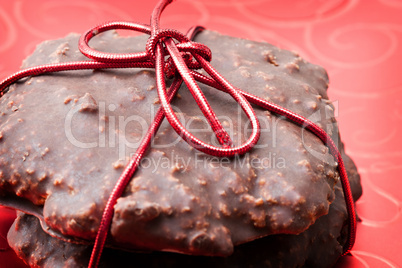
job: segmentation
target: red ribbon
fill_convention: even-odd
[[[69,70],[119,68],[155,68],[158,94],[161,105],[153,121],[135,154],[128,163],[112,191],[104,211],[88,267],[97,267],[108,233],[114,213],[114,206],[137,169],[141,160],[165,117],[177,133],[188,143],[195,148],[207,154],[222,157],[228,157],[248,152],[258,141],[260,133],[259,123],[250,103],[254,104],[282,116],[307,129],[320,138],[329,148],[330,152],[338,163],[338,169],[342,185],[349,218],[349,232],[348,239],[344,247],[343,255],[348,254],[354,245],[356,233],[356,217],[353,199],[345,167],[340,153],[332,139],[325,131],[309,120],[291,111],[234,87],[210,65],[211,51],[205,45],[191,41],[198,32],[202,31],[203,27],[192,27],[186,36],[176,30],[166,29],[159,29],[160,16],[164,9],[173,0],[161,0],[153,10],[150,26],[136,23],[124,22],[111,22],[102,24],[91,29],[82,35],[79,42],[79,48],[82,53],[93,60],[42,65],[20,71],[3,80],[0,84],[0,94],[3,95],[11,84],[24,77]],[[241,107],[251,121],[252,133],[246,142],[234,148],[229,135],[222,126],[196,82],[200,82],[230,94]],[[180,123],[170,105],[171,101],[180,87],[183,81],[192,94],[215,134],[222,147],[218,147],[205,143],[194,136]],[[121,54],[100,52],[92,49],[88,44],[89,40],[100,33],[116,29],[123,29],[136,31],[151,35],[147,43],[145,52]],[[166,90],[165,75],[174,79],[168,91]],[[210,77],[205,76],[193,70],[204,68]],[[165,55],[171,56],[165,61]]]

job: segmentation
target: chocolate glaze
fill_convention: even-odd
[[[339,179],[335,163],[326,146],[315,136],[296,125],[265,110],[255,107],[262,129],[261,140],[252,151],[241,157],[220,159],[203,154],[182,141],[167,122],[163,123],[139,169],[116,205],[108,245],[126,249],[171,251],[195,255],[226,256],[233,254],[234,246],[273,234],[301,234],[322,216],[327,214],[335,197],[334,186]],[[30,78],[13,85],[0,101],[0,204],[12,206],[16,196],[30,202],[25,211],[30,207],[43,210],[43,225],[50,234],[68,241],[90,243],[95,237],[106,201],[128,158],[138,146],[158,107],[154,71],[145,69],[73,71]],[[323,68],[306,62],[296,53],[280,49],[267,43],[260,43],[226,36],[210,31],[203,31],[195,40],[210,47],[213,53],[212,65],[235,86],[283,106],[316,122],[330,134],[342,150],[333,105],[327,96],[328,76]],[[201,86],[209,102],[236,144],[245,140],[248,133],[248,120],[236,103],[227,95],[209,87]],[[34,54],[24,61],[23,68],[45,63],[84,60],[77,47],[78,35],[72,34],[63,39],[45,42],[38,46]],[[218,144],[190,94],[183,85],[173,103],[179,117],[192,133],[206,142]],[[92,46],[102,51],[117,52],[142,51],[146,41],[146,36],[123,38],[113,34],[105,34],[93,41]],[[358,175],[354,168],[350,179],[357,198],[361,193]]]

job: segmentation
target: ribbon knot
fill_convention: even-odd
[[[201,56],[207,61],[211,61],[211,56],[212,54],[209,48],[203,44],[191,41],[187,36],[176,30],[172,29],[159,29],[155,33],[151,35],[147,42],[146,46],[146,50],[151,58],[155,61],[155,49],[157,44],[159,43],[163,44],[166,39],[174,39],[179,42],[174,44],[180,52],[196,53]],[[200,68],[202,67],[194,60],[192,64],[196,64]]]
[[[155,62],[155,48],[158,42],[163,46],[164,49],[163,54],[170,54],[164,45],[164,43],[168,37],[179,42],[174,44],[180,53],[180,56],[184,61],[187,68],[194,70],[202,68],[202,67],[198,61],[196,61],[192,54],[196,54],[202,57],[209,62],[211,61],[212,54],[210,49],[206,46],[200,43],[195,42],[191,41],[191,37],[189,38],[180,32],[172,29],[160,29],[155,34],[151,35],[147,42],[146,46],[146,50],[151,61]],[[171,56],[165,60],[165,73],[166,77],[170,79],[174,77],[175,74],[177,74],[178,70]]]
[[[7,92],[8,86],[22,78],[46,73],[70,70],[115,68],[155,68],[157,89],[161,106],[140,145],[133,157],[129,162],[118,180],[110,195],[104,211],[90,260],[89,267],[97,267],[104,246],[113,216],[114,206],[134,174],[151,141],[165,117],[177,133],[188,143],[195,148],[209,155],[230,157],[248,152],[257,143],[260,133],[259,123],[249,102],[282,116],[312,132],[328,146],[332,155],[337,162],[349,217],[349,237],[344,249],[344,254],[348,253],[353,246],[355,239],[356,219],[352,194],[344,164],[339,151],[329,135],[319,127],[307,119],[275,104],[269,102],[233,86],[211,66],[211,51],[206,45],[190,41],[203,27],[192,27],[186,35],[171,29],[158,29],[159,21],[161,13],[172,0],[161,0],[155,8],[151,17],[151,26],[128,22],[108,22],[95,27],[84,33],[79,40],[79,48],[82,53],[93,60],[41,65],[22,70],[8,77],[0,83],[0,97]],[[229,94],[241,107],[249,119],[252,127],[252,132],[245,143],[235,146],[232,142],[230,137],[217,118],[198,85],[196,81],[200,82]],[[193,96],[195,101],[206,118],[222,147],[217,147],[203,142],[190,133],[181,123],[169,104],[184,81]],[[90,39],[103,32],[116,29],[135,30],[150,35],[146,45],[146,51],[141,52],[121,54],[96,51],[88,45]],[[165,77],[174,78],[170,88],[166,89]],[[200,68],[204,69],[209,76],[205,76],[195,70]]]

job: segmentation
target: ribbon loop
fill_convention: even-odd
[[[149,26],[136,23],[128,22],[113,21],[111,22],[104,23],[88,30],[88,31],[81,35],[79,42],[79,48],[80,52],[89,58],[99,62],[112,63],[125,63],[142,62],[147,61],[149,55],[145,52],[129,53],[108,53],[95,50],[90,47],[88,43],[92,38],[101,33],[112,30],[119,30],[117,29],[129,30],[148,34],[152,33]]]

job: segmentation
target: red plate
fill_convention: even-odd
[[[337,102],[337,114],[343,140],[346,144],[346,150],[355,161],[362,176],[364,195],[357,203],[357,210],[362,221],[358,225],[358,235],[352,256],[342,258],[336,267],[402,267],[402,237],[400,229],[402,225],[402,181],[400,177],[402,162],[402,81],[402,2],[395,0],[326,0],[285,0],[179,0],[168,7],[162,19],[162,26],[174,28],[183,31],[196,23],[226,34],[261,41],[266,41],[283,48],[297,51],[305,58],[326,68],[330,77],[329,97]],[[18,69],[23,59],[32,52],[37,44],[47,39],[61,38],[70,32],[82,32],[96,24],[109,20],[129,20],[147,23],[156,1],[136,1],[26,0],[12,1],[0,0],[0,80]],[[0,207],[0,267],[23,267],[8,248],[4,238],[14,215],[12,211]]]

